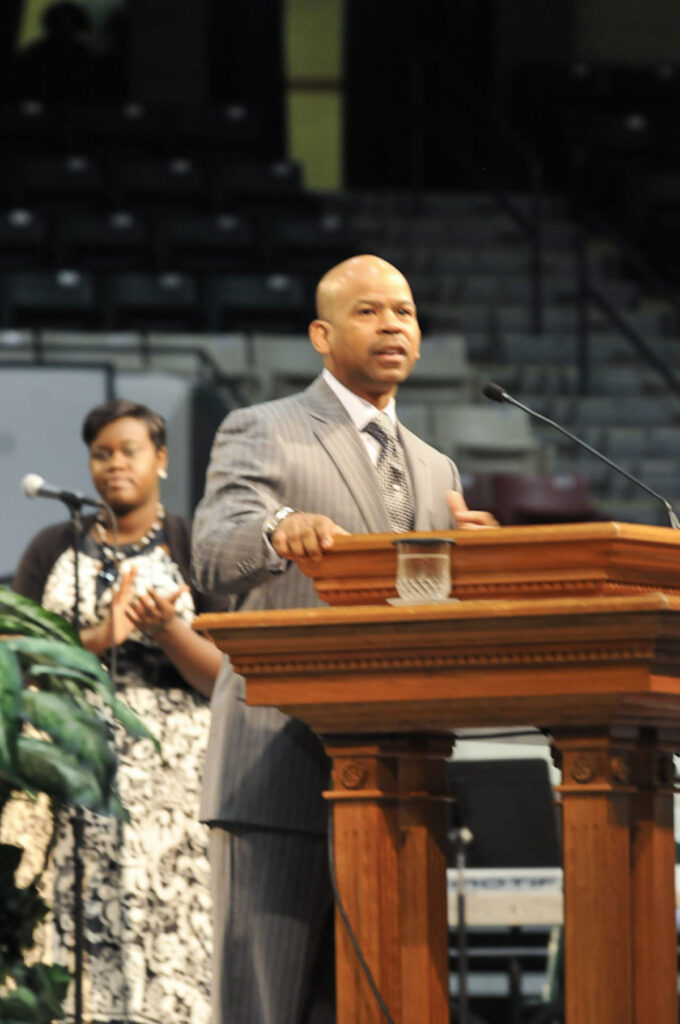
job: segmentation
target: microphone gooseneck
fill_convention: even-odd
[[[680,522],[669,501],[648,486],[619,465],[556,422],[522,403],[511,395],[499,385],[489,381],[483,388],[483,393],[487,398],[501,403],[506,402],[520,409],[533,418],[549,425],[649,494],[664,505],[668,515],[671,528],[680,529]]]
[[[62,489],[47,483],[39,474],[29,473],[22,478],[21,489],[24,495],[30,498],[43,497],[62,501],[70,508],[78,509],[85,505],[103,508],[108,508],[107,504],[100,499],[90,497],[77,492]]]

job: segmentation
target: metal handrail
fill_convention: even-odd
[[[245,399],[239,392],[238,384],[224,373],[210,352],[200,346],[151,344],[144,334],[139,335],[136,341],[115,344],[115,348],[101,343],[90,343],[85,351],[82,346],[65,343],[45,342],[38,330],[26,346],[17,346],[15,351],[21,351],[22,347],[31,351],[33,364],[43,366],[48,364],[55,365],[54,356],[60,353],[82,354],[82,361],[71,361],[66,365],[75,367],[110,366],[115,369],[112,363],[93,363],[87,359],[88,354],[104,355],[113,358],[118,354],[130,354],[139,356],[142,365],[148,368],[152,365],[154,355],[176,355],[193,357],[207,373],[210,382],[226,390],[234,406],[247,404]]]
[[[632,273],[633,278],[648,289],[653,294],[661,298],[674,308],[678,324],[680,324],[680,295],[670,282],[662,277],[650,264],[643,252],[629,238],[625,236],[610,223],[606,221],[596,211],[589,210],[581,212],[581,218],[584,224],[615,242],[623,261],[623,266]]]
[[[680,380],[665,362],[644,339],[638,330],[623,317],[601,290],[592,283],[589,271],[585,232],[582,225],[576,233],[578,322],[577,335],[578,371],[579,393],[586,396],[590,391],[590,369],[592,361],[590,357],[590,338],[589,307],[591,303],[598,307],[620,334],[628,340],[641,358],[660,375],[673,393],[680,396]]]

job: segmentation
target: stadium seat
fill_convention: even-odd
[[[288,199],[299,194],[301,187],[301,171],[298,164],[285,160],[270,161],[256,160],[238,160],[225,158],[213,161],[211,168],[211,184],[212,198],[216,209],[230,209],[235,199],[242,198],[256,199],[262,202],[270,202],[275,200]]]
[[[492,475],[493,509],[501,525],[508,525],[587,521],[596,520],[600,517],[590,498],[588,482],[584,475],[567,473],[547,475],[508,473]]]
[[[5,103],[0,106],[0,152],[26,156],[44,154],[47,148],[51,150],[58,148],[63,135],[61,119],[54,107],[35,99],[26,98],[10,103]]]
[[[197,289],[192,277],[178,272],[153,273],[135,272],[120,272],[106,275],[103,282],[104,324],[109,329],[159,329],[194,330],[198,326],[199,318]]]
[[[253,226],[243,217],[237,213],[227,212],[217,214],[207,213],[169,214],[159,219],[155,234],[156,263],[159,268],[171,267],[189,271],[219,271],[256,269],[257,264],[257,241]]]
[[[263,245],[267,267],[285,267],[293,272],[311,273],[318,277],[335,264],[355,254],[357,250],[349,225],[338,214],[326,213],[314,218],[301,217],[291,218],[272,218],[264,227]]]
[[[34,326],[44,327],[57,326],[84,327],[91,326],[96,322],[98,314],[94,281],[91,275],[70,269],[54,270],[31,270],[0,273],[0,322],[3,327]]]
[[[207,184],[203,167],[197,161],[182,155],[169,158],[154,157],[111,159],[107,165],[107,172],[110,207],[121,209],[139,206],[154,209],[162,208],[179,209],[199,209],[207,205]]]
[[[210,108],[183,107],[178,110],[173,118],[173,135],[182,147],[186,147],[192,152],[212,154],[228,154],[242,158],[257,152],[259,145],[267,141],[261,138],[261,132],[255,113],[248,104],[233,102]]]
[[[89,211],[79,211],[69,214],[57,214],[54,219],[54,246],[58,265],[66,265],[95,270],[140,269],[152,266],[152,255],[146,226],[142,218],[127,209],[109,212]]]
[[[167,154],[174,119],[170,112],[163,107],[135,101],[128,101],[124,103],[83,103],[70,106],[63,122],[64,134],[69,145],[105,157],[109,155],[119,156],[122,152],[134,156]]]
[[[460,471],[493,472],[540,471],[542,459],[541,453],[527,417],[521,411],[511,408],[498,408],[474,404],[440,405],[437,409],[435,428],[440,448],[452,456],[459,464]]]
[[[283,332],[306,329],[311,309],[303,280],[298,276],[281,273],[267,274],[239,274],[210,276],[205,283],[203,299],[205,308],[205,327],[209,330],[271,330]]]
[[[304,332],[293,335],[279,335],[263,333],[252,334],[251,341],[254,367],[261,381],[263,395],[267,398],[275,398],[298,391],[308,385],[321,370],[321,361]]]
[[[22,208],[13,208],[2,211],[0,215],[0,267],[10,270],[29,269],[37,269],[48,264],[49,259],[48,236],[44,217],[36,211]]]
[[[7,172],[12,204],[16,206],[36,206],[43,207],[66,203],[82,208],[103,202],[105,193],[103,173],[99,163],[88,156],[72,154],[64,156],[17,157],[7,161]]]

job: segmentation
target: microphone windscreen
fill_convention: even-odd
[[[488,382],[483,389],[483,394],[487,397],[498,402],[503,402],[505,398],[506,394],[502,387],[492,382]]]
[[[25,496],[32,498],[37,497],[40,489],[44,483],[44,479],[40,475],[33,473],[25,475],[21,482],[21,489]]]

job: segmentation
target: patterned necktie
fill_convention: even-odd
[[[380,412],[363,429],[374,437],[382,445],[376,468],[380,489],[388,514],[391,527],[396,533],[412,530],[414,521],[414,508],[404,454],[398,439],[394,425],[387,414]]]

